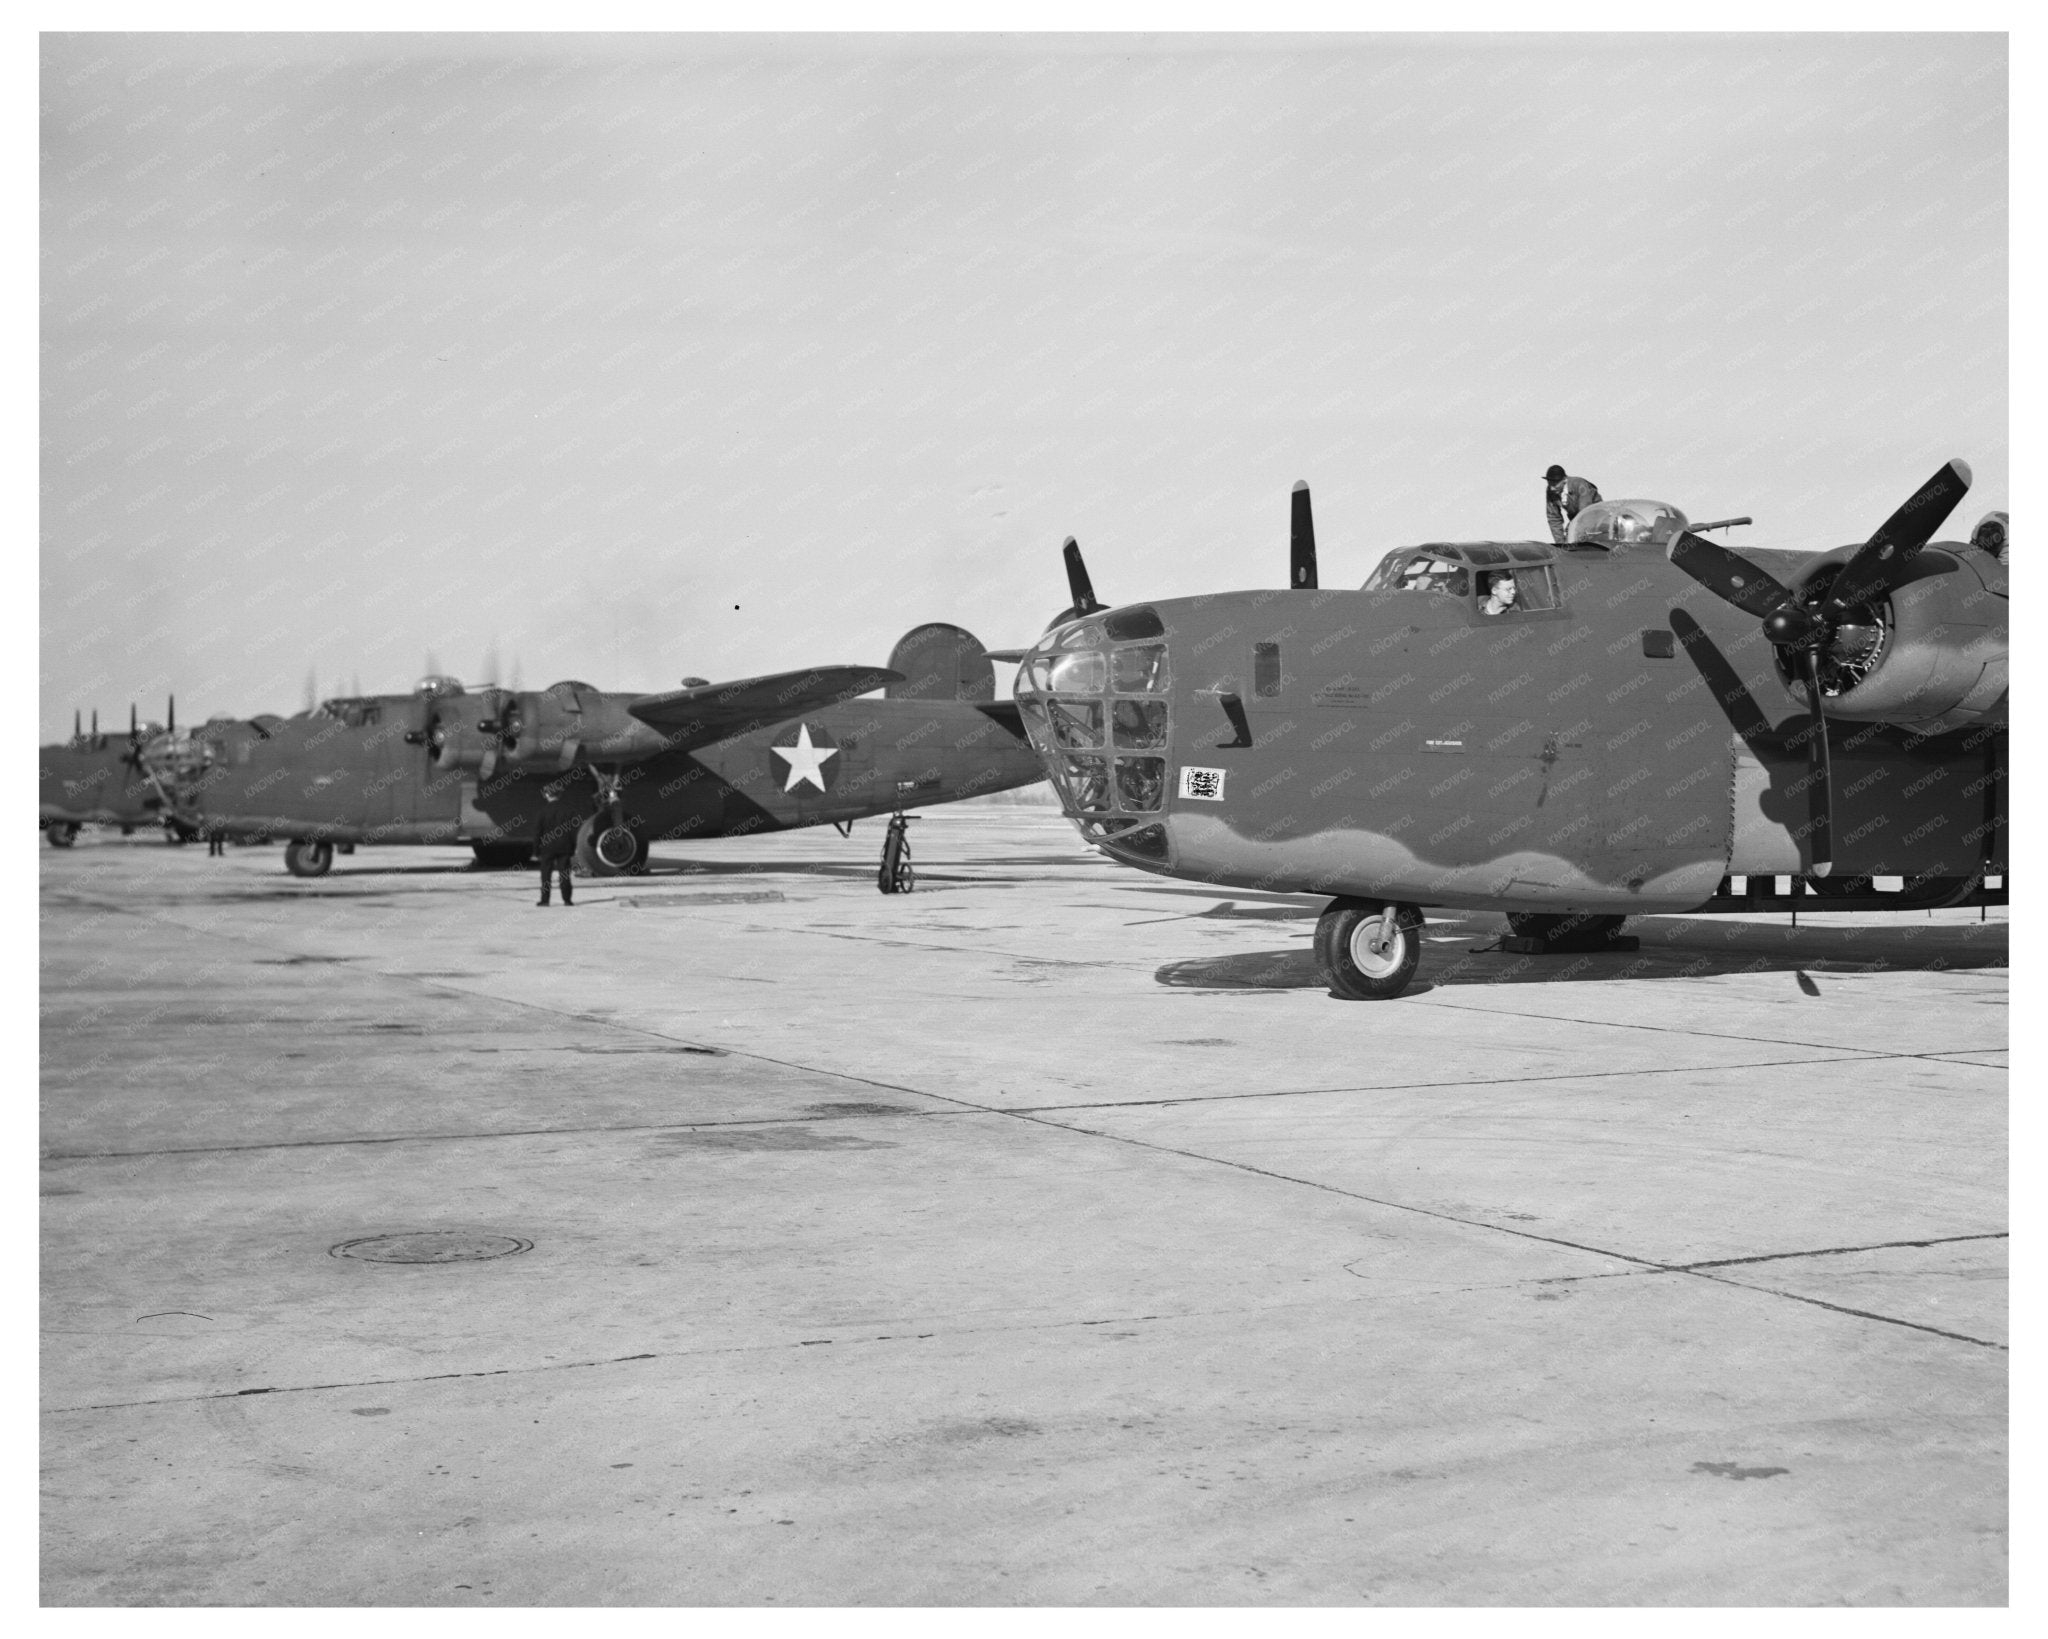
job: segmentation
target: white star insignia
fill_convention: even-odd
[[[789,747],[770,746],[771,753],[782,758],[789,764],[788,776],[784,788],[786,792],[794,790],[800,782],[810,782],[822,793],[826,788],[821,774],[825,760],[838,754],[838,748],[814,746],[810,738],[807,724],[800,724],[797,742]]]

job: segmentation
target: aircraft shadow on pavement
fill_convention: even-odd
[[[1895,926],[1839,926],[1699,921],[1631,923],[1627,930],[1642,940],[1637,952],[1522,955],[1487,949],[1499,938],[1499,926],[1491,917],[1478,926],[1431,922],[1418,982],[1404,994],[1409,999],[1437,986],[1680,979],[1773,973],[1794,975],[1803,994],[1823,995],[1810,974],[1837,979],[1878,972],[2002,969],[2008,965],[2008,923],[1907,921]],[[1253,991],[1326,988],[1307,944],[1296,947],[1169,962],[1155,971],[1156,983],[1177,988]]]

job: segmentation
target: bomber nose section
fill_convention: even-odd
[[[1055,627],[1023,656],[1014,691],[1026,729],[1066,812],[1085,838],[1136,864],[1168,864],[1169,848],[1165,822],[1173,739],[1172,668],[1166,628],[1153,607],[1135,605],[1087,616]]]

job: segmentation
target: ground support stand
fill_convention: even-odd
[[[916,817],[897,810],[889,821],[882,850],[878,876],[878,889],[884,894],[907,893],[914,890],[915,883],[907,827]]]

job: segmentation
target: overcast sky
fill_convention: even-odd
[[[1613,495],[1655,495],[1704,518],[1754,513],[1736,546],[1816,547],[1861,538],[1951,454],[1978,478],[1954,531],[2007,500],[2007,54],[2002,36],[1406,36],[1266,39],[88,35],[43,37],[41,737],[176,690],[181,716],[299,709],[310,670],[321,693],[408,688],[428,659],[463,676],[652,689],[823,662],[879,662],[907,626],[947,618],[998,646],[1026,642],[1066,600],[1057,546],[1076,533],[1107,600],[1285,583],[1288,486],[1313,485],[1325,585],[1358,583],[1386,549],[1413,540],[1542,536],[1541,471],[1557,460]]]

